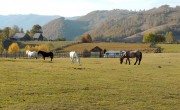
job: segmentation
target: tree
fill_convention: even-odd
[[[31,30],[30,32],[33,34],[38,33],[42,33],[42,27],[41,26],[37,24],[38,25],[34,25]]]
[[[9,36],[10,31],[10,27],[5,27],[3,31],[4,34],[6,38],[7,39],[11,38]]]
[[[37,25],[34,25],[30,31],[31,32],[27,31],[27,33],[30,37],[34,37],[32,36],[36,33],[42,33],[42,27],[40,25],[36,24]]]
[[[15,60],[16,58],[16,53],[19,52],[19,47],[17,43],[13,43],[9,46],[8,51],[8,53],[13,54],[14,54]]]
[[[145,33],[144,37],[143,38],[143,42],[164,42],[165,41],[165,37],[163,35],[154,33]]]
[[[175,42],[176,40],[174,34],[171,32],[167,32],[165,35],[165,41],[169,43]]]
[[[92,42],[92,38],[91,38],[90,34],[86,34],[81,37],[81,42],[86,43],[91,43]]]
[[[20,33],[24,33],[23,27],[22,29],[21,27]]]
[[[31,46],[30,45],[26,45],[24,49],[25,50],[31,50]]]

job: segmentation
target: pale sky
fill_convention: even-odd
[[[119,9],[138,10],[143,9],[147,10],[156,7],[156,8],[162,5],[166,5],[165,4],[172,6],[170,7],[180,6],[180,0],[0,0],[1,5],[0,6],[0,15],[19,14],[30,14],[49,15],[58,15],[66,17],[80,16],[85,15],[92,11],[99,10],[106,10]]]

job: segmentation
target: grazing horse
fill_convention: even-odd
[[[42,55],[44,60],[45,60],[45,57],[50,57],[52,62],[53,56],[54,56],[52,52],[50,52],[38,51],[38,55],[41,54]]]
[[[76,51],[72,51],[69,53],[70,57],[71,63],[74,63],[75,58],[80,65],[80,57],[78,57],[78,53],[77,55]]]
[[[28,59],[31,57],[35,57],[37,59],[38,54],[37,53],[36,51],[30,52],[32,51],[26,50],[26,54],[28,55]]]
[[[138,64],[139,66],[142,58],[142,52],[138,50],[134,51],[121,51],[120,60],[120,64],[124,63],[123,62],[123,59],[126,58],[127,58],[126,61],[126,65],[128,60],[129,62],[129,66],[130,64],[130,59],[128,58],[136,58],[136,62],[134,64],[135,66],[137,62],[139,59],[139,63]]]

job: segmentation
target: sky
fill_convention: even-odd
[[[157,8],[162,5],[170,5],[171,7],[180,6],[180,0],[0,0],[1,5],[0,8],[0,15],[20,14],[30,14],[49,15],[57,15],[67,17],[80,16],[88,14],[90,12],[97,10],[107,10],[120,9],[135,10],[137,11],[141,9],[142,10],[147,10],[155,7]]]

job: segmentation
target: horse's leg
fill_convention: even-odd
[[[126,63],[127,65],[127,60],[128,60],[126,57]]]
[[[128,58],[127,59],[129,62],[129,66],[130,64],[130,59]]]
[[[45,57],[42,58],[45,60]]]
[[[136,60],[134,64],[135,66],[138,60],[137,56],[136,58]]]
[[[70,58],[72,65],[74,63],[73,59],[74,60],[72,57]]]
[[[140,65],[141,59],[139,57],[139,61],[138,65]]]

